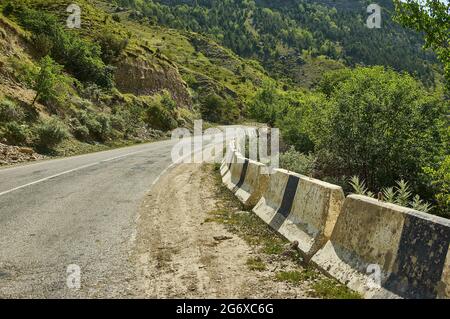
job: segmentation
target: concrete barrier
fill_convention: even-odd
[[[325,244],[330,237],[345,198],[343,191],[341,187],[330,184],[283,170],[277,169],[270,176],[269,184],[263,196],[253,210],[261,218],[273,228],[285,237],[292,242],[297,241],[299,250],[307,261]]]
[[[449,251],[450,233],[450,220],[415,211],[401,206],[380,202],[375,199],[356,195],[347,197],[332,234],[331,238],[321,250],[312,258],[312,262],[325,272],[351,288],[361,293],[367,298],[448,298],[450,294],[450,255]]]
[[[236,151],[232,151],[229,156],[222,165],[221,167],[222,181],[226,186],[230,185],[231,181],[232,172],[231,171],[232,168],[237,159],[237,153]]]
[[[220,168],[220,172],[222,177],[223,178],[225,174],[229,172],[233,159],[234,153],[234,145],[230,143],[230,145],[226,148],[226,152]]]
[[[232,164],[230,166],[229,173],[225,174],[229,176],[223,181],[227,188],[234,192],[241,186],[245,177],[248,166],[249,160],[245,158],[239,153],[235,151],[234,153],[233,160]]]
[[[256,162],[248,159],[246,170],[242,169],[240,179],[236,185],[234,190],[237,198],[243,203],[246,208],[252,208],[258,203],[266,189],[268,184],[269,178],[266,166],[261,163]]]

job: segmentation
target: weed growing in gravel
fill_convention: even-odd
[[[361,295],[353,291],[347,287],[339,283],[335,280],[329,278],[325,278],[320,280],[313,285],[314,292],[312,294],[313,297],[317,297],[325,299],[362,299]]]
[[[254,258],[248,258],[246,263],[249,269],[255,271],[262,271],[266,270],[266,266],[264,262],[258,257]]]

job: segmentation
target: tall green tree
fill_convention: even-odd
[[[442,98],[424,89],[420,83],[407,74],[400,74],[391,70],[386,70],[382,67],[355,68],[349,78],[340,83],[336,83],[336,89],[332,90],[331,99],[332,107],[330,112],[326,113],[326,129],[319,129],[324,133],[314,135],[317,151],[324,150],[330,153],[333,160],[330,163],[339,175],[357,175],[367,181],[369,188],[376,190],[385,185],[393,185],[396,180],[407,179],[416,190],[426,191],[421,175],[425,166],[436,161],[442,150],[443,142],[440,132],[444,122]]]
[[[450,88],[450,2],[439,0],[426,0],[422,1],[412,0],[394,0],[396,8],[396,14],[395,19],[403,25],[424,33],[426,43],[426,47],[433,49],[442,63],[444,64],[445,74],[447,81],[447,87]]]

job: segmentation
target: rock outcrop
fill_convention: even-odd
[[[128,52],[126,58],[122,59],[116,66],[115,79],[118,89],[123,93],[131,93],[135,95],[151,95],[166,90],[170,92],[173,98],[177,103],[179,107],[191,108],[192,102],[188,87],[180,75],[176,66],[155,55],[143,54],[136,54]]]

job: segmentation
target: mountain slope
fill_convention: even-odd
[[[213,38],[243,57],[259,59],[273,76],[301,84],[301,75],[304,65],[309,63],[311,58],[323,55],[351,66],[358,64],[371,65],[385,65],[400,71],[407,71],[416,75],[428,84],[433,83],[436,62],[433,54],[422,50],[423,41],[417,33],[405,29],[393,22],[391,18],[393,10],[392,1],[387,0],[378,2],[382,7],[382,29],[368,29],[365,23],[368,16],[367,7],[371,2],[364,0],[317,1],[307,0],[286,0],[282,1],[262,0],[254,1],[232,0],[221,1],[165,0],[153,1],[115,0],[119,5],[132,7],[139,13],[135,17],[140,21],[147,20],[151,23],[157,23],[180,29],[190,30],[206,34]]]
[[[240,119],[245,104],[262,82],[270,79],[258,62],[244,59],[199,34],[140,23],[128,18],[133,12],[127,9],[119,10],[116,6],[104,1],[78,1],[82,11],[80,29],[70,29],[66,27],[67,5],[66,1],[28,0],[20,3],[8,2],[0,5],[0,40],[1,44],[0,71],[0,142],[15,145],[31,146],[45,153],[68,154],[93,150],[105,145],[144,140],[164,135],[166,131],[178,126],[190,126],[196,117],[222,123],[231,123]],[[46,97],[37,90],[40,74],[47,70],[53,82],[47,84],[49,91]],[[39,128],[43,127],[57,133],[57,140],[44,144]],[[48,54],[52,62],[44,68],[41,59]]]

